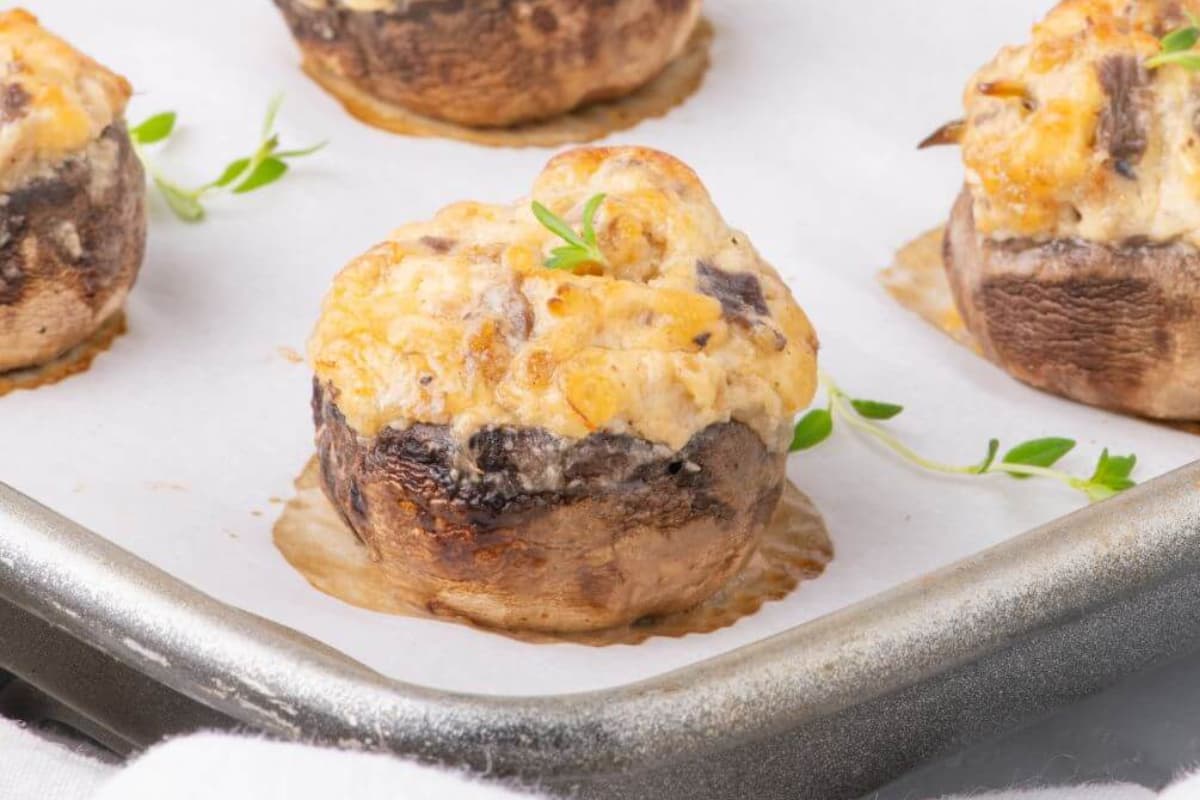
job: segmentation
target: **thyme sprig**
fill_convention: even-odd
[[[1200,71],[1200,52],[1195,49],[1200,39],[1200,21],[1190,12],[1185,12],[1189,23],[1171,31],[1160,39],[1160,53],[1148,59],[1145,63],[1147,70],[1169,65],[1176,65],[1191,71]]]
[[[532,212],[540,223],[557,236],[567,243],[555,248],[544,264],[547,268],[559,270],[573,270],[580,266],[591,264],[608,267],[608,262],[598,243],[594,227],[595,215],[607,196],[602,193],[592,196],[587,202],[583,210],[582,229],[579,234],[564,220],[538,201],[532,202]]]
[[[1057,481],[1085,494],[1093,502],[1104,500],[1136,485],[1131,476],[1137,462],[1136,455],[1114,456],[1105,448],[1091,476],[1083,478],[1053,468],[1077,446],[1074,440],[1056,437],[1031,440],[1018,445],[999,458],[1001,445],[998,439],[989,440],[985,457],[978,463],[963,466],[947,464],[921,455],[880,424],[898,416],[904,409],[900,405],[854,398],[843,390],[826,374],[822,373],[820,379],[827,398],[827,406],[810,411],[796,423],[791,451],[798,452],[816,447],[831,436],[838,422],[844,422],[851,428],[883,445],[909,463],[930,472],[961,476],[1004,474],[1017,479],[1042,478]]]
[[[199,222],[207,216],[202,200],[211,193],[225,189],[235,194],[245,194],[262,188],[278,181],[289,171],[289,160],[308,156],[322,149],[327,143],[322,142],[307,148],[280,150],[280,136],[274,128],[284,97],[277,94],[271,101],[264,119],[259,143],[251,155],[232,160],[214,180],[194,188],[186,188],[165,176],[145,151],[145,147],[165,142],[176,129],[177,116],[176,112],[164,112],[153,115],[129,131],[135,149],[169,208],[181,219],[188,222]]]

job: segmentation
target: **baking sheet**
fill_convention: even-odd
[[[346,606],[312,590],[275,552],[269,532],[293,480],[312,451],[308,373],[280,348],[302,349],[333,271],[393,227],[463,198],[505,202],[526,192],[549,152],[486,149],[450,142],[399,138],[359,125],[298,72],[295,48],[268,0],[166,3],[149,0],[49,0],[30,5],[46,24],[130,77],[137,89],[132,119],[169,107],[181,113],[182,130],[159,160],[180,181],[199,183],[253,141],[269,96],[286,91],[281,127],[289,145],[331,139],[327,152],[300,163],[284,181],[260,194],[212,202],[209,221],[196,227],[179,223],[155,200],[147,264],[128,308],[130,331],[85,374],[55,386],[0,398],[0,478],[216,598],[306,632],[389,676],[436,688],[493,694],[549,694],[611,687],[672,670],[791,628],[970,554],[1079,507],[1080,496],[1054,485],[1001,479],[967,481],[924,476],[844,432],[817,452],[794,457],[789,472],[827,516],[839,553],[824,577],[733,627],[713,634],[598,650],[574,645],[530,645],[452,625],[378,615]],[[852,392],[909,405],[894,427],[917,447],[948,460],[975,461],[992,435],[1011,443],[1038,435],[1069,435],[1081,442],[1065,466],[1086,471],[1102,445],[1141,456],[1138,478],[1148,478],[1200,457],[1200,438],[1064,402],[1023,387],[897,306],[874,281],[897,247],[946,216],[962,177],[955,150],[917,153],[914,143],[956,113],[967,75],[1004,43],[1020,41],[1050,0],[822,3],[806,0],[710,0],[707,11],[717,28],[713,69],[700,93],[679,110],[612,139],[669,149],[697,168],[724,212],[784,274],[823,337],[822,363]]]

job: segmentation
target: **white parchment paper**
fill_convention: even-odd
[[[46,24],[128,76],[137,88],[131,118],[175,108],[184,127],[160,160],[181,181],[200,183],[252,143],[272,92],[287,91],[280,125],[290,146],[330,138],[329,149],[262,194],[212,202],[210,221],[194,227],[179,223],[155,199],[147,264],[129,306],[131,330],[85,374],[55,386],[0,398],[0,478],[209,594],[316,637],[390,676],[433,687],[497,694],[543,694],[604,688],[659,674],[783,631],[968,555],[1080,506],[1080,496],[1050,484],[938,479],[914,472],[844,432],[816,453],[793,458],[791,475],[823,508],[837,544],[837,558],[824,577],[730,629],[703,636],[606,649],[523,644],[452,625],[378,615],[345,606],[314,591],[276,554],[269,533],[283,497],[312,450],[308,371],[280,356],[279,347],[302,349],[332,273],[395,226],[463,198],[505,202],[526,193],[549,151],[485,149],[452,142],[400,138],[360,125],[300,74],[291,38],[269,0],[46,0],[29,2]],[[1140,478],[1152,477],[1200,456],[1200,438],[1067,403],[1023,387],[895,305],[873,281],[899,245],[945,218],[962,178],[956,150],[917,153],[915,142],[960,111],[959,96],[969,74],[1005,43],[1020,41],[1051,0],[865,0],[849,3],[808,0],[708,0],[717,31],[713,68],[700,94],[668,116],[612,138],[671,150],[696,168],[724,212],[785,275],[822,335],[824,364],[853,393],[907,404],[896,430],[932,455],[967,462],[981,457],[988,437],[1076,436],[1081,448],[1065,465],[1084,471],[1103,445],[1141,455]]]

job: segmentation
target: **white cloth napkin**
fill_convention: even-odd
[[[0,719],[0,800],[236,800],[326,800],[337,797],[353,797],[357,800],[510,800],[533,796],[450,772],[426,767],[386,756],[329,750],[293,744],[215,734],[200,734],[168,741],[121,768],[102,763],[58,743],[47,740],[8,721]],[[1131,785],[1089,786],[1076,788],[1011,792],[974,797],[969,800],[1200,800],[1200,775],[1184,780],[1162,794]]]

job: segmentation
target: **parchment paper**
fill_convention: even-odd
[[[400,224],[462,198],[505,202],[526,193],[549,151],[499,151],[452,142],[400,138],[362,126],[299,73],[297,51],[268,0],[206,0],[200,4],[150,0],[46,0],[30,4],[48,25],[131,78],[138,91],[131,115],[135,120],[161,109],[179,110],[183,128],[160,162],[183,182],[201,183],[252,144],[271,93],[287,91],[280,123],[289,146],[330,138],[329,149],[262,194],[212,202],[210,220],[196,227],[179,223],[155,200],[147,265],[129,304],[129,332],[85,374],[55,386],[0,398],[0,478],[204,591],[320,639],[390,676],[437,688],[500,694],[559,693],[614,686],[668,671],[775,634],[971,554],[1080,506],[1082,498],[1056,485],[1002,479],[965,481],[927,477],[844,432],[819,451],[793,458],[790,474],[826,514],[839,553],[824,577],[730,629],[707,635],[603,649],[525,644],[452,625],[377,615],[341,604],[312,590],[275,552],[269,531],[294,478],[312,452],[308,372],[279,349],[302,350],[330,277],[343,263]],[[822,362],[851,392],[908,405],[895,429],[931,455],[966,462],[981,458],[988,437],[1016,441],[1051,434],[1077,437],[1081,448],[1064,466],[1086,471],[1103,445],[1141,455],[1140,478],[1148,478],[1200,457],[1200,439],[1061,401],[1025,388],[894,304],[873,278],[900,245],[944,219],[962,179],[956,150],[917,153],[915,143],[960,111],[959,96],[969,74],[1002,44],[1022,40],[1050,0],[874,0],[841,4],[810,0],[710,0],[707,11],[717,28],[713,69],[698,95],[668,116],[613,138],[670,150],[697,168],[724,212],[785,275],[822,336]]]

